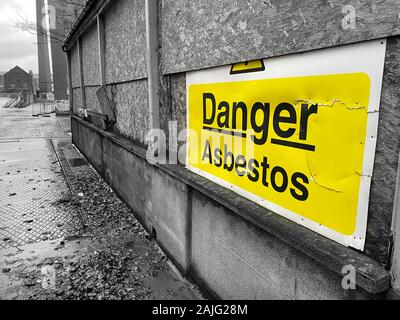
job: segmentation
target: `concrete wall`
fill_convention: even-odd
[[[150,166],[144,159],[145,136],[150,127],[147,57],[145,0],[117,0],[103,12],[105,49],[105,81],[108,95],[116,115],[116,123],[109,133],[100,133],[92,126],[83,124],[76,119],[72,130],[75,143],[116,191],[135,211],[148,230],[155,230],[160,243],[182,269],[192,275],[218,296],[225,298],[285,298],[292,299],[315,298],[367,298],[366,292],[361,289],[347,293],[340,288],[340,272],[323,259],[268,233],[251,218],[244,218],[227,204],[222,205],[194,186],[183,182],[180,175],[176,176],[156,166]],[[178,131],[186,129],[186,73],[192,70],[201,69],[254,59],[295,53],[384,37],[388,38],[375,165],[371,188],[366,246],[364,252],[346,251],[346,256],[354,255],[365,261],[386,276],[384,265],[390,262],[390,239],[400,144],[400,118],[398,81],[400,74],[400,22],[396,14],[400,9],[398,2],[377,0],[365,1],[261,1],[251,0],[238,3],[226,0],[211,3],[207,0],[179,1],[159,1],[158,15],[160,127],[167,133],[169,121],[177,121]],[[96,27],[93,23],[81,36],[86,108],[91,111],[101,112],[95,93],[101,80]],[[74,97],[74,114],[83,104],[80,89],[79,56],[75,47],[70,49],[72,81]],[[343,19],[347,13],[343,10],[346,5],[353,6],[357,15],[355,29],[343,29]],[[319,237],[315,243],[325,241]]]
[[[192,263],[194,271],[208,286],[215,289],[217,295],[226,299],[259,299],[263,300],[290,299],[335,299],[352,298],[341,287],[341,278],[307,257],[265,232],[241,219],[225,208],[211,201],[204,195],[194,190],[192,200]]]
[[[73,118],[72,123],[73,139],[74,143],[112,187],[117,194],[132,207],[137,217],[149,232],[155,232],[157,240],[182,271],[192,277],[216,296],[227,299],[367,299],[372,297],[362,289],[346,291],[341,288],[342,278],[321,264],[241,217],[226,207],[212,200],[207,192],[202,192],[178,178],[175,174],[150,165],[145,158],[146,150],[111,133],[101,132],[90,125]]]

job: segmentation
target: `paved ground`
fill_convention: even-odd
[[[202,299],[198,289],[180,277],[153,239],[149,237],[126,205],[122,203],[71,143],[70,122],[68,117],[45,116],[33,117],[41,107],[37,105],[23,109],[0,109],[0,299]]]

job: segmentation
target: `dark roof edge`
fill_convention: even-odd
[[[87,0],[77,19],[75,21],[68,33],[62,44],[62,47],[65,52],[67,47],[69,46],[71,41],[74,36],[80,29],[80,28],[88,15],[95,6],[96,5],[101,5],[107,1],[105,0]]]
[[[23,68],[18,65],[16,65],[9,70],[3,74],[1,75],[3,76],[7,75],[9,73],[14,70],[18,69],[22,71],[27,75],[28,75],[29,77],[30,73],[25,71]]]

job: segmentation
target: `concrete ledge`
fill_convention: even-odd
[[[358,251],[343,246],[280,216],[244,198],[237,194],[187,170],[183,167],[178,165],[155,165],[154,167],[176,179],[202,194],[224,208],[261,229],[322,265],[342,277],[342,268],[347,265],[353,265],[356,271],[356,285],[370,293],[375,294],[387,291],[391,284],[391,277],[389,272],[380,264]],[[95,132],[96,136],[100,136],[140,158],[146,161],[146,150],[132,142],[109,132],[104,131],[74,115],[72,119],[74,129],[79,124]],[[83,144],[82,137],[78,137],[78,141]],[[99,158],[90,160],[99,161]],[[101,168],[100,163],[97,169]],[[93,145],[88,148],[93,149]]]

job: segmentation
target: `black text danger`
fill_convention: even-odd
[[[269,102],[256,102],[249,106],[244,101],[239,101],[230,103],[226,101],[217,101],[213,93],[203,93],[203,129],[208,130],[216,129],[221,130],[226,134],[239,135],[246,138],[246,132],[249,128],[255,133],[251,135],[252,141],[258,145],[264,145],[267,141],[270,134],[269,130],[271,120],[274,137],[270,142],[274,144],[310,151],[315,151],[315,146],[305,143],[308,137],[309,122],[310,116],[318,114],[318,105],[314,104],[310,105],[306,103],[302,103],[300,115],[298,115],[294,106],[287,102],[280,102],[273,111]],[[297,134],[301,143],[289,140]]]

